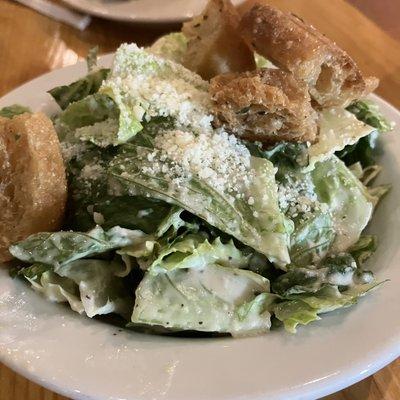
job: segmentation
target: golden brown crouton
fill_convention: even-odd
[[[48,117],[41,113],[31,114],[26,113],[10,119],[0,118],[0,207],[1,211],[0,222],[0,262],[8,261],[13,258],[8,251],[10,244],[21,240],[34,233],[59,229],[63,218],[67,194],[66,176],[58,139],[52,123]]]
[[[188,68],[198,73],[205,79],[209,79],[219,74],[230,72],[240,72],[255,69],[255,64],[253,52],[236,31],[239,21],[239,15],[230,0],[210,0],[202,14],[190,21],[184,24],[182,31],[188,39],[187,52],[184,58],[183,64]]]
[[[377,87],[379,81],[375,78],[364,78],[356,64],[347,53],[313,27],[307,24],[297,16],[283,12],[264,3],[255,5],[243,15],[239,27],[242,36],[253,49],[284,70],[292,72],[295,78],[306,82],[312,98],[322,107],[346,105],[354,100],[365,96]]]
[[[257,71],[234,74],[229,74],[218,76],[212,79],[210,85],[210,93],[214,101],[214,122],[216,126],[221,126],[247,140],[264,142],[269,144],[281,141],[292,141],[296,142],[315,141],[317,133],[316,113],[311,106],[310,98],[305,83],[296,81],[291,74],[277,69],[262,69]]]

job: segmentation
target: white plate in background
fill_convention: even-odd
[[[380,244],[368,267],[374,270],[378,280],[389,279],[380,289],[366,296],[356,306],[325,315],[321,320],[299,329],[295,336],[281,330],[273,331],[263,336],[239,339],[226,338],[194,339],[154,336],[119,330],[113,326],[80,316],[66,307],[50,303],[19,280],[12,280],[5,269],[0,268],[0,361],[37,383],[74,399],[91,400],[289,400],[315,399],[336,391],[367,377],[400,355],[400,236],[400,138],[398,130],[384,136],[385,157],[381,160],[384,168],[380,181],[393,183],[393,189],[378,208],[369,230],[378,235]],[[87,73],[84,62],[73,66],[51,72],[22,86],[0,99],[0,107],[17,102],[52,115],[58,108],[46,91],[55,86],[68,83]],[[374,96],[386,116],[400,125],[400,113],[387,103]],[[112,56],[101,57],[101,65],[109,65]]]
[[[64,2],[77,10],[103,18],[128,22],[155,23],[175,23],[190,19],[194,16],[200,14],[207,3],[207,0],[63,0]],[[244,0],[234,0],[231,2],[235,5],[240,4]]]

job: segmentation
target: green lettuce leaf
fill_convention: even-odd
[[[161,252],[169,248],[175,240],[189,233],[194,236],[199,231],[200,225],[195,221],[189,222],[182,219],[181,215],[184,209],[174,206],[170,206],[170,210],[158,224],[152,235],[147,235],[143,240],[122,248],[117,251],[118,254],[136,258],[139,265],[143,270],[147,270]],[[178,231],[183,232],[178,236]],[[203,237],[201,233],[198,237]],[[174,253],[174,250],[169,251]]]
[[[254,53],[254,57],[256,64],[257,68],[276,68],[273,63],[272,63],[264,57],[258,54],[259,53]]]
[[[59,266],[55,268],[55,273],[62,277],[70,279],[78,286],[81,300],[87,316],[91,317],[104,314],[115,313],[128,317],[133,307],[133,297],[122,278],[127,274],[126,265],[115,261],[108,261],[84,259],[86,260],[78,260],[65,264]]]
[[[210,264],[214,264],[236,268],[243,268],[249,265],[250,254],[246,255],[235,246],[232,240],[225,244],[221,242],[220,238],[216,238],[211,244],[204,234],[199,233],[195,234],[190,234],[179,237],[171,243],[163,247],[158,253],[157,258],[150,264],[149,272],[155,274],[176,269],[195,268],[204,268]]]
[[[203,268],[175,269],[168,272],[155,275],[147,272],[136,291],[136,301],[131,320],[133,324],[140,324],[161,326],[175,330],[192,330],[210,332],[230,333],[235,336],[257,334],[268,331],[270,327],[270,317],[269,308],[275,296],[270,294],[268,280],[250,271],[213,265],[209,265]]]
[[[368,271],[363,271],[357,268],[357,265],[354,259],[350,254],[343,253],[340,255],[326,258],[323,263],[319,268],[311,267],[307,268],[294,266],[286,273],[278,277],[272,284],[272,288],[273,292],[285,297],[295,294],[304,293],[315,293],[327,285],[345,287],[352,287],[356,285],[370,283],[373,281],[373,274]]]
[[[343,150],[338,153],[338,157],[344,161],[348,165],[354,164],[356,162],[360,162],[363,167],[366,167],[375,164],[376,159],[379,155],[378,141],[379,133],[390,131],[392,128],[391,124],[389,123],[381,113],[378,106],[370,100],[359,100],[347,107],[348,111],[355,115],[357,119],[376,129],[376,131],[369,135],[360,139],[357,143],[347,146]]]
[[[361,265],[376,251],[378,243],[376,235],[362,235],[357,242],[348,249],[349,253],[353,256],[359,266]]]
[[[253,156],[269,159],[276,167],[288,167],[292,168],[305,167],[309,164],[308,146],[304,143],[297,143],[283,142],[276,145],[271,148],[267,149],[262,148],[261,144],[250,142],[246,142],[245,144]]]
[[[68,85],[59,86],[52,89],[48,92],[55,100],[62,110],[65,110],[71,103],[85,99],[88,96],[97,93],[102,83],[107,77],[109,73],[109,69],[100,69],[89,73],[89,74],[84,77]]]
[[[320,319],[319,315],[340,308],[348,307],[357,303],[358,299],[379,285],[380,284],[365,284],[353,287],[341,292],[334,286],[327,286],[313,294],[305,294],[293,295],[290,300],[284,301],[277,304],[273,307],[273,311],[277,319],[283,322],[285,329],[291,333],[296,333],[296,329],[299,324],[306,325],[311,322]]]
[[[392,185],[388,184],[384,184],[376,186],[372,186],[373,182],[380,173],[382,171],[382,167],[378,165],[370,165],[364,168],[362,166],[361,162],[356,162],[348,167],[355,176],[365,185],[367,190],[369,194],[373,199],[374,205],[376,207],[380,201],[391,189]]]
[[[78,140],[80,136],[84,136],[85,131],[80,131],[76,134],[76,129],[82,129],[85,127],[95,126],[93,129],[97,128],[101,122],[107,125],[114,124],[118,127],[119,110],[114,101],[110,97],[97,93],[74,102],[69,105],[57,118],[55,122],[55,126],[61,140]],[[113,132],[109,132],[111,136],[115,136]]]
[[[129,292],[122,278],[129,271],[124,271],[127,267],[116,261],[111,262],[99,260],[79,260],[54,268],[48,265],[38,264],[19,270],[18,275],[28,280],[34,289],[40,293],[50,301],[60,303],[69,303],[71,309],[81,314],[85,312],[88,317],[112,313],[116,313],[128,317],[133,307],[133,297]]]
[[[270,260],[279,264],[287,264],[289,260],[288,252],[289,228],[286,220],[279,209],[277,198],[277,188],[274,177],[275,173],[273,165],[268,160],[255,157],[251,157],[251,167],[255,172],[255,176],[247,190],[255,202],[250,208],[248,203],[239,196],[235,197],[228,193],[222,193],[214,189],[207,180],[194,177],[184,182],[185,191],[179,190],[170,184],[168,177],[162,172],[155,174],[143,173],[143,167],[151,166],[156,160],[149,161],[152,156],[152,150],[138,146],[125,145],[121,147],[122,153],[114,158],[110,165],[109,172],[120,185],[119,190],[124,194],[148,196],[174,204],[205,220],[209,224],[232,236],[261,253],[266,255]]]
[[[336,234],[333,224],[332,218],[328,212],[316,211],[304,217],[298,218],[295,222],[295,230],[291,236],[290,257],[293,264],[300,266],[316,265],[326,256],[335,238]]]
[[[86,233],[65,231],[50,233],[48,232],[35,234],[20,242],[11,246],[9,250],[12,255],[20,260],[31,263],[40,263],[52,265],[63,265],[79,259],[93,255],[100,254],[115,249],[131,245],[140,241],[144,240],[145,234],[138,230],[128,230],[117,226],[105,232],[101,227],[97,226],[92,230]]]
[[[11,118],[17,115],[19,115],[25,113],[31,113],[32,111],[27,107],[17,104],[15,104],[10,106],[4,107],[0,109],[0,117]]]
[[[357,100],[349,106],[347,108],[348,111],[355,115],[357,119],[375,128],[380,132],[387,132],[393,129],[392,125],[388,122],[384,116],[380,111],[379,106],[372,101],[368,100]]]
[[[102,220],[101,225],[103,229],[110,229],[115,226],[120,226],[129,229],[137,229],[149,234],[153,233],[157,230],[164,219],[166,214],[170,212],[172,206],[167,203],[140,196],[106,196],[98,201],[94,202],[93,207],[93,214],[97,213]]]
[[[367,189],[337,157],[333,156],[328,160],[316,164],[315,168],[312,172],[312,176],[318,198],[320,202],[328,205],[328,209],[333,219],[333,224],[336,234],[335,240],[330,252],[336,253],[344,251],[358,240],[362,231],[370,220],[376,199],[369,193]]]
[[[316,163],[329,159],[335,152],[339,152],[345,148],[358,142],[364,137],[372,138],[376,129],[360,121],[350,112],[340,107],[335,107],[322,110],[320,114],[319,123],[319,132],[318,141],[310,146],[308,150],[309,152],[310,162],[307,168],[309,170],[313,169]]]
[[[208,93],[208,83],[204,81],[196,74],[188,70],[181,65],[154,55],[134,45],[122,44],[116,53],[110,76],[102,85],[100,92],[109,96],[116,102],[120,111],[118,136],[124,138],[132,137],[142,129],[142,123],[157,117],[169,117],[178,125],[201,131],[211,129],[211,99]]]
[[[150,46],[148,50],[152,53],[160,57],[173,61],[177,63],[182,64],[184,56],[186,52],[187,46],[187,39],[182,32],[174,32],[163,36],[158,39]]]

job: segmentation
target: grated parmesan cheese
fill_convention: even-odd
[[[295,218],[300,215],[305,216],[312,212],[320,206],[317,196],[314,190],[314,186],[310,175],[304,175],[301,180],[287,176],[286,182],[278,184],[278,199],[280,208],[291,218]]]
[[[216,190],[220,192],[238,193],[248,186],[254,174],[250,167],[250,154],[247,148],[240,143],[236,137],[220,130],[212,133],[202,133],[197,135],[191,132],[174,130],[161,133],[155,138],[155,149],[152,153],[147,155],[147,160],[153,164],[143,167],[142,172],[153,174],[161,173],[174,185],[180,187],[188,180],[195,177],[205,181]],[[254,198],[248,198],[249,204],[254,204]]]
[[[134,44],[123,44],[117,51],[114,61],[111,76],[104,82],[101,90],[112,96],[122,110],[126,104],[138,121],[147,120],[156,117],[172,117],[177,125],[191,128],[200,131],[211,130],[211,122],[213,118],[211,114],[212,102],[208,89],[208,83],[195,73],[178,64],[150,53],[138,47]]]

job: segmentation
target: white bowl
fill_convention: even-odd
[[[207,0],[62,0],[66,3],[77,10],[103,18],[128,22],[153,23],[174,23],[181,22],[201,13],[207,3]],[[232,3],[236,6],[245,0],[233,0]]]
[[[153,336],[119,330],[113,326],[80,316],[65,307],[49,303],[22,282],[10,278],[6,270],[0,268],[0,360],[19,373],[46,387],[75,399],[112,400],[116,399],[139,400],[203,400],[314,399],[341,389],[366,377],[398,357],[400,353],[400,253],[399,238],[400,214],[400,137],[395,132],[383,135],[385,152],[382,162],[384,169],[380,181],[393,183],[393,189],[378,208],[369,229],[379,237],[380,246],[368,265],[380,279],[391,279],[379,289],[362,299],[357,306],[325,315],[320,321],[301,328],[295,336],[279,330],[258,337],[238,339],[227,338],[193,339]],[[80,64],[51,72],[24,85],[0,99],[0,107],[17,102],[51,114],[58,109],[46,91],[54,86],[68,83],[85,74],[85,64]],[[400,125],[400,113],[384,101],[374,96],[386,116]],[[111,55],[100,58],[103,65],[110,65]]]

